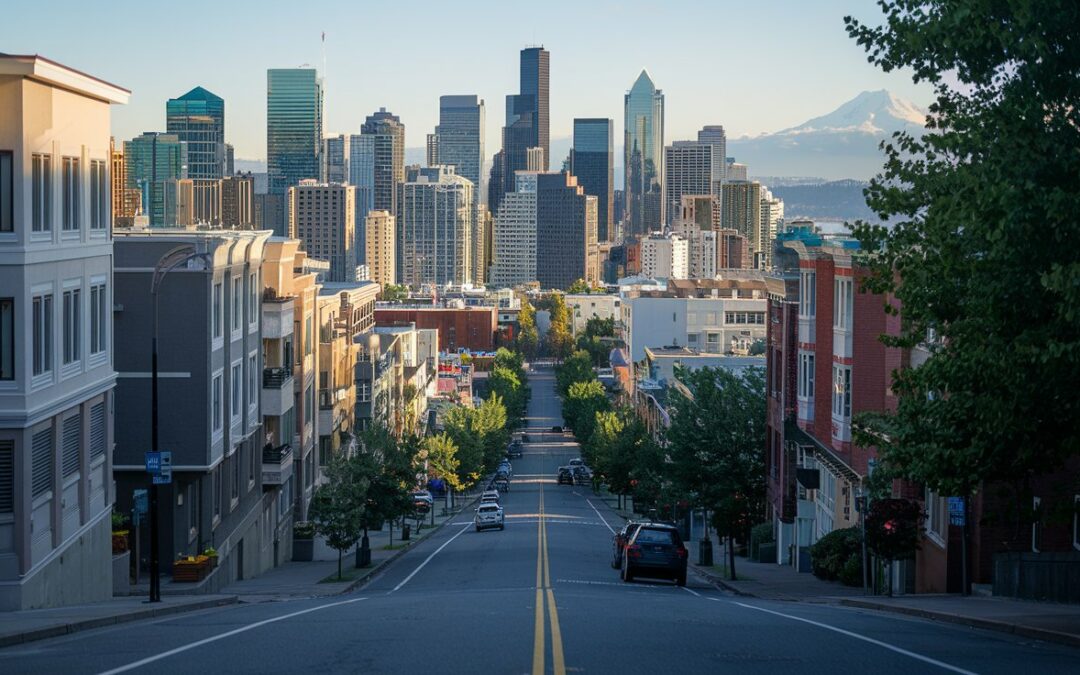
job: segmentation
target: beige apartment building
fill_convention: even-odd
[[[365,222],[365,258],[368,269],[368,278],[383,288],[396,282],[396,218],[386,210],[373,210],[368,213]]]

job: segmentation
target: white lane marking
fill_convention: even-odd
[[[587,502],[604,524],[609,530],[612,534],[616,533],[610,525],[589,499],[586,499]]]
[[[734,604],[749,609],[767,613],[812,625],[885,648],[889,650],[938,667],[942,669],[966,675],[977,675],[972,672],[890,644],[840,628],[816,621],[759,607],[734,601],[728,601]],[[706,599],[723,602],[723,600],[711,597]]]
[[[688,592],[697,597],[703,597],[702,595],[695,591],[685,586],[681,587],[687,592]]]
[[[405,585],[439,553],[459,536],[471,527],[473,523],[467,523],[461,530],[443,544],[431,554],[418,566],[402,581],[387,594],[395,592]]]
[[[249,624],[227,632],[184,645],[102,673],[99,675],[114,675],[136,669],[149,664],[192,649],[270,624],[313,612],[366,600],[366,597],[362,597],[318,606]]]

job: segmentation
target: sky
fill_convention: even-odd
[[[570,137],[573,117],[608,117],[615,120],[616,147],[621,146],[623,95],[644,67],[666,95],[666,140],[691,139],[704,124],[723,124],[730,138],[779,130],[831,111],[863,90],[886,89],[925,108],[932,98],[928,86],[912,84],[910,72],[883,73],[866,61],[865,53],[844,31],[843,17],[850,14],[870,24],[881,23],[881,11],[872,0],[741,0],[622,2],[612,0],[513,2],[415,0],[400,2],[187,0],[182,3],[118,0],[103,2],[40,0],[6,5],[0,23],[0,52],[36,53],[132,90],[130,104],[113,108],[113,131],[118,141],[165,128],[165,101],[200,85],[226,99],[226,141],[235,145],[237,159],[265,160],[266,68],[315,65],[325,77],[325,134],[358,133],[365,116],[383,106],[400,116],[406,127],[406,147],[420,147],[437,122],[440,94],[477,94],[486,101],[488,159],[498,148],[507,95],[518,91],[518,52],[523,47],[540,43],[551,52],[551,138]],[[320,35],[325,32],[325,63]]]

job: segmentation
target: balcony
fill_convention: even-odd
[[[286,444],[277,447],[269,446],[264,447],[262,455],[262,466],[261,473],[263,486],[279,486],[288,481],[293,472],[293,457],[291,445]]]
[[[263,300],[261,317],[262,323],[262,337],[268,339],[279,339],[293,335],[294,317],[294,300],[290,297],[281,297],[269,292],[273,289],[268,289],[263,295]]]
[[[263,385],[261,393],[261,408],[263,416],[281,416],[293,407],[293,376],[291,368],[272,367],[263,369]]]

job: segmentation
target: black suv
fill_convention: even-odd
[[[633,533],[646,522],[631,520],[626,522],[622,528],[614,534],[613,538],[611,567],[614,569],[621,569],[623,561],[623,554],[628,541],[633,535]]]
[[[687,573],[688,553],[675,526],[654,523],[647,523],[642,525],[632,534],[625,547],[622,563],[621,578],[630,583],[636,576],[670,578],[679,586],[685,586]]]
[[[564,466],[563,467],[559,467],[557,477],[557,484],[563,484],[574,485],[574,477],[570,467]]]
[[[523,446],[521,440],[514,440],[509,446],[505,455],[509,458],[521,458],[523,455]]]

